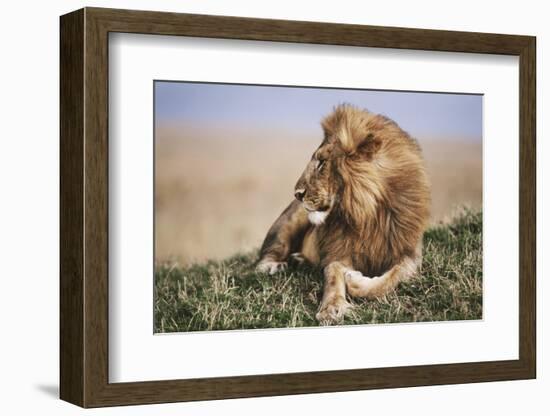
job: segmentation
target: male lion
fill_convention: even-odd
[[[324,294],[316,317],[322,324],[340,321],[350,306],[346,299],[346,293],[353,297],[376,298],[384,295],[397,286],[399,282],[414,276],[421,263],[423,234],[429,218],[430,194],[429,183],[418,143],[390,119],[349,105],[340,105],[322,121],[324,139],[310,160],[295,187],[295,199],[272,225],[262,245],[258,270],[272,274],[284,268],[291,257],[306,260],[323,268],[324,276]]]

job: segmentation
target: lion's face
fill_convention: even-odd
[[[325,141],[314,153],[311,159],[297,183],[295,187],[295,197],[303,203],[304,208],[308,211],[310,222],[317,225],[323,222],[333,207],[336,199],[336,195],[338,190],[334,176],[335,161],[333,159],[333,152],[334,146]]]
[[[373,161],[381,146],[382,141],[380,132],[386,125],[385,119],[375,117],[371,114],[346,105],[336,107],[334,112],[323,120],[324,140],[315,152],[295,186],[295,197],[303,203],[303,207],[308,211],[308,218],[315,226],[323,223],[330,213],[334,211],[337,204],[343,205],[342,210],[355,219],[361,215],[366,215],[374,209],[375,199],[380,196],[379,181],[377,177],[376,169],[372,167]]]

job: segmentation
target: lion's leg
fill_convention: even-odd
[[[266,236],[260,252],[260,260],[257,266],[257,271],[273,274],[285,268],[290,254],[296,251],[300,250],[304,236],[309,227],[311,226],[307,218],[307,213],[299,201],[293,201],[279,217],[271,227]]]
[[[374,277],[370,277],[364,276],[361,272],[348,269],[345,273],[345,281],[347,290],[350,296],[362,298],[378,298],[383,296],[392,290],[402,281],[407,280],[415,275],[421,263],[421,256],[416,257],[405,257],[402,261],[380,276]]]
[[[318,313],[316,315],[317,320],[325,324],[340,321],[344,316],[346,312],[351,306],[346,300],[346,291],[345,272],[350,269],[341,262],[333,262],[324,268],[324,283],[323,296]]]

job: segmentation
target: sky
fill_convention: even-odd
[[[222,125],[227,126],[243,126],[279,129],[290,129],[320,134],[320,120],[340,103],[349,103],[376,113],[383,114],[391,118],[410,134],[418,138],[443,139],[458,139],[472,141],[482,141],[482,95],[388,91],[316,88],[180,82],[164,81],[155,81],[155,116],[158,123],[189,123],[208,126]]]

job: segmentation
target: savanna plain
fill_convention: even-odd
[[[155,131],[155,332],[166,332],[316,326],[315,314],[322,294],[322,272],[312,267],[291,264],[288,269],[272,276],[256,273],[254,269],[259,247],[269,227],[292,199],[294,184],[321,139],[321,134],[305,136],[298,132],[219,127],[200,128],[190,125],[167,125]],[[432,184],[432,216],[430,228],[425,234],[423,264],[419,277],[400,285],[392,294],[376,301],[352,300],[354,307],[342,324],[360,324],[482,319],[482,142],[450,137],[442,138],[418,137]]]

